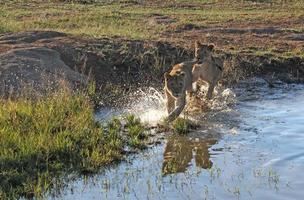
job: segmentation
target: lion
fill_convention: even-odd
[[[193,67],[192,71],[193,77],[193,82],[198,82],[196,81],[201,80],[208,83],[208,88],[206,96],[207,99],[210,100],[212,96],[214,89],[214,88],[220,79],[222,75],[223,67],[223,63],[224,63],[223,59],[213,56],[214,46],[213,44],[208,45],[204,44],[199,43],[201,42],[196,41],[195,44],[195,58],[200,61],[199,62],[194,64]]]
[[[174,65],[171,71],[164,74],[165,82],[165,87],[164,87],[166,98],[166,105],[168,114],[167,121],[172,121],[178,117],[183,110],[186,104],[186,97],[188,93],[191,98],[194,91],[193,88],[193,83],[197,82],[200,79],[208,83],[209,85],[207,95],[207,99],[211,98],[214,88],[220,78],[222,70],[223,65],[223,61],[220,59],[212,56],[214,46],[213,44],[209,45],[201,44],[197,41],[195,44],[195,57],[193,61],[188,61]]]
[[[169,73],[167,71],[164,75],[165,81],[165,87],[164,87],[166,98],[166,103],[167,111],[169,115],[167,119],[169,122],[174,120],[174,119],[178,117],[183,110],[186,104],[186,93],[192,94],[193,90],[192,86],[193,80],[192,69],[194,64],[197,63],[197,60],[192,60],[194,61],[189,61],[181,63],[174,65],[172,69]]]

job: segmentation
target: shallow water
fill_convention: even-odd
[[[122,102],[123,108],[104,108],[96,113],[96,118],[102,121],[111,119],[112,116],[117,116],[129,114],[132,114],[140,118],[142,122],[147,123],[151,125],[156,125],[160,120],[166,116],[165,105],[165,98],[161,92],[153,88],[148,88],[144,89],[139,89],[135,92],[128,95],[126,98],[129,102]]]
[[[56,199],[183,199],[298,199],[303,199],[304,191],[304,86],[296,85],[281,85],[276,88],[268,88],[264,85],[254,84],[246,84],[234,90],[237,95],[235,104],[227,106],[220,110],[210,111],[199,118],[204,125],[203,129],[185,136],[169,136],[162,144],[136,155],[128,156],[127,160],[109,169],[100,174],[85,180],[81,179],[75,181]]]

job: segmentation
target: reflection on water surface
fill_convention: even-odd
[[[182,172],[186,171],[190,164],[192,159],[194,159],[196,167],[199,167],[204,169],[208,169],[212,167],[212,162],[210,159],[210,154],[208,148],[212,145],[216,143],[216,139],[205,139],[195,138],[195,139],[184,136],[173,136],[168,138],[164,152],[164,159],[162,167],[162,172],[164,175],[169,174]]]
[[[162,144],[136,155],[129,156],[122,163],[86,180],[80,179],[72,183],[59,199],[177,199],[266,199],[270,200],[303,199],[304,193],[304,107],[304,87],[297,85],[284,85],[271,89],[261,85],[247,84],[246,87],[250,87],[249,92],[242,88],[236,88],[237,102],[233,106],[215,110],[205,114],[202,118],[203,129],[185,136],[171,136]]]

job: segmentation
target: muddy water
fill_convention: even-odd
[[[297,85],[279,85],[275,88],[269,88],[263,83],[246,83],[233,90],[237,95],[235,103],[224,106],[220,109],[214,109],[199,117],[203,125],[203,129],[185,136],[170,136],[160,145],[136,155],[128,156],[127,160],[114,167],[107,169],[102,173],[86,180],[80,179],[74,182],[58,199],[181,199],[296,199],[304,199],[304,87]]]

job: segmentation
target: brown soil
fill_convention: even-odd
[[[220,49],[229,52],[233,50],[246,51],[252,49],[256,51],[267,51],[271,50],[275,52],[276,50],[280,53],[285,52],[304,52],[304,41],[303,37],[304,31],[296,30],[293,27],[303,27],[302,25],[304,21],[293,21],[290,19],[283,19],[279,21],[263,22],[248,22],[238,23],[231,21],[219,26],[218,24],[210,24],[207,26],[199,26],[191,24],[187,24],[182,26],[177,25],[168,26],[168,31],[164,33],[161,39],[176,43],[185,43],[185,41],[193,41],[198,40],[205,43],[213,43]],[[188,47],[191,47],[192,43],[188,43]],[[173,37],[172,41],[169,40]]]
[[[52,89],[56,88],[61,84],[65,84],[64,86],[73,88],[77,88],[86,83],[86,77],[76,72],[67,66],[60,58],[60,54],[54,50],[43,47],[30,47],[24,48],[14,49],[0,55],[0,64],[1,68],[0,75],[0,80],[1,90],[5,93],[15,93],[19,94],[22,90],[27,89],[34,89],[40,91],[44,91],[48,89]]]
[[[104,38],[99,40],[87,39],[50,31],[36,31],[34,32],[26,32],[15,34],[6,34],[0,38],[0,63],[1,93],[7,94],[13,90],[18,93],[22,90],[24,85],[34,87],[34,89],[39,89],[37,86],[47,85],[54,80],[61,83],[62,79],[73,86],[82,85],[89,78],[95,80],[98,89],[104,93],[104,99],[114,99],[115,95],[120,96],[124,93],[135,87],[149,85],[160,86],[162,81],[162,73],[167,70],[173,63],[182,61],[191,57],[191,53],[180,47],[176,47],[168,43],[127,40],[117,38],[113,39]]]
[[[192,59],[193,55],[192,45],[182,47],[177,41],[173,42],[127,40],[119,38],[110,38],[94,39],[82,38],[51,31],[44,31],[40,32],[27,32],[15,34],[8,34],[0,37],[0,64],[1,92],[6,93],[13,88],[20,88],[24,83],[41,86],[43,81],[48,82],[57,79],[64,79],[73,86],[84,85],[88,76],[97,83],[97,88],[101,91],[103,103],[107,103],[132,89],[145,86],[152,86],[161,88],[163,83],[163,73],[168,70],[173,64]],[[231,84],[249,76],[262,76],[270,80],[279,79],[289,82],[304,82],[304,59],[299,57],[285,58],[270,55],[257,56],[247,50],[238,54],[229,53],[234,46],[250,45],[244,41],[248,38],[257,45],[264,45],[268,42],[277,43],[280,51],[284,51],[302,45],[302,42],[295,38],[295,33],[286,32],[274,27],[242,28],[210,29],[194,27],[194,29],[183,31],[183,37],[190,36],[192,41],[196,38],[203,41],[207,38],[202,38],[202,34],[212,32],[208,38],[208,42],[215,40],[219,54],[226,60],[223,84]],[[294,36],[291,40],[283,39],[288,37]],[[185,29],[191,29],[190,25]]]
[[[170,24],[176,22],[176,20],[171,18],[167,16],[156,14],[154,14],[149,18],[148,23],[151,27],[152,26],[159,24]]]

